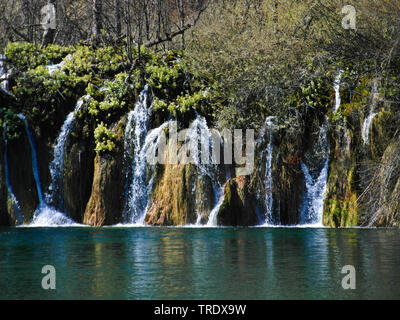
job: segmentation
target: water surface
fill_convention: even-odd
[[[268,228],[98,228],[76,227],[72,228],[16,228],[0,229],[0,299],[400,299],[400,229],[354,229]],[[57,288],[53,291],[44,291],[41,286],[42,277],[41,270],[44,265],[53,265],[56,269]],[[342,277],[341,270],[344,265],[353,265],[356,269],[356,290],[344,290],[341,285]]]

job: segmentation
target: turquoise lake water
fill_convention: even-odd
[[[104,228],[68,227],[64,228],[12,228],[0,229],[0,299],[313,299],[400,299],[400,229],[347,229],[277,228],[125,228],[114,227]],[[40,284],[44,276],[41,272],[43,265],[53,265],[56,270],[56,290],[45,291]],[[340,273],[344,265],[354,265],[356,272],[356,290],[344,290],[341,283],[344,275]]]

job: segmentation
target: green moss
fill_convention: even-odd
[[[302,89],[302,97],[306,105],[315,108],[321,109],[325,112],[331,105],[331,101],[330,94],[331,85],[328,81],[328,79],[323,77],[318,79],[312,80],[306,85]]]
[[[371,136],[370,147],[373,158],[378,160],[380,159],[393,138],[395,133],[398,128],[398,125],[394,116],[393,113],[385,111],[380,111],[374,118],[371,125]]]
[[[342,167],[343,163],[338,163],[334,160],[330,166],[330,170],[327,189],[327,200],[325,204],[323,220],[324,224],[333,227],[350,227],[358,225],[358,214],[357,199],[358,197],[356,187],[356,166],[354,165],[347,170]],[[338,185],[344,185],[344,188],[337,189]]]
[[[9,143],[10,142],[19,139],[23,130],[24,130],[24,126],[21,120],[14,111],[9,108],[2,107],[4,108],[0,108],[0,125],[1,131],[0,135],[4,133],[4,128],[6,125],[6,137]]]

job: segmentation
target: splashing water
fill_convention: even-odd
[[[63,125],[62,125],[60,133],[56,140],[54,148],[54,152],[53,161],[51,162],[49,167],[51,175],[51,181],[50,185],[46,194],[46,202],[48,205],[52,205],[59,210],[63,210],[63,191],[62,180],[63,176],[64,154],[64,150],[65,144],[71,132],[72,128],[75,118],[75,113],[80,110],[85,101],[90,96],[85,96],[78,101],[74,110],[70,113],[68,115]]]
[[[308,167],[303,163],[301,163],[301,167],[305,177],[306,185],[306,193],[304,198],[303,205],[301,211],[301,217],[300,224],[308,224],[322,226],[323,209],[326,190],[327,188],[328,168],[329,164],[328,160],[326,160],[320,173],[316,180],[311,175]]]
[[[38,207],[34,214],[34,217],[32,221],[29,226],[32,227],[44,227],[65,226],[63,227],[72,226],[79,226],[79,225],[62,213],[52,208],[45,204]]]

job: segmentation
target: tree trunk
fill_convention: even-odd
[[[115,18],[115,24],[116,34],[118,38],[121,34],[121,4],[120,0],[114,0]]]
[[[93,31],[94,37],[97,37],[101,35],[101,31],[103,27],[102,24],[102,0],[93,0],[93,16],[94,22]]]

